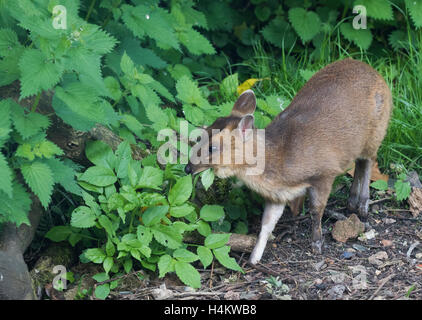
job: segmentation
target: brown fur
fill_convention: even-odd
[[[385,135],[392,107],[391,92],[382,77],[370,66],[362,62],[351,59],[346,59],[332,63],[315,74],[297,94],[288,107],[282,112],[267,126],[265,134],[265,171],[259,176],[245,176],[246,164],[213,165],[192,167],[195,173],[212,166],[218,175],[226,176],[235,175],[242,180],[251,188],[261,194],[272,203],[285,203],[309,192],[313,221],[313,241],[318,252],[322,240],[320,226],[321,218],[335,177],[346,171],[354,161],[357,161],[357,173],[353,184],[349,201],[349,208],[365,216],[368,208],[370,164],[376,157],[378,149]],[[215,128],[228,128],[230,132],[237,127],[243,115],[253,112],[255,100],[249,93],[239,97],[230,116],[218,119],[208,130]]]

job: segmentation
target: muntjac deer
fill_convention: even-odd
[[[377,151],[386,133],[392,107],[392,98],[391,93],[385,81],[373,68],[362,62],[351,59],[345,59],[328,65],[313,76],[296,95],[289,106],[267,126],[262,136],[254,126],[254,113],[256,106],[256,99],[252,90],[248,90],[239,96],[229,116],[217,119],[206,131],[205,138],[196,144],[201,151],[202,162],[194,163],[191,158],[184,171],[195,174],[211,167],[219,177],[235,176],[244,181],[246,185],[263,196],[266,200],[262,221],[262,226],[257,243],[250,257],[250,262],[256,264],[262,257],[268,238],[282,214],[286,203],[307,193],[310,201],[310,210],[312,222],[312,248],[314,253],[321,253],[323,240],[321,228],[321,220],[335,177],[345,172],[355,160],[355,172],[348,202],[348,209],[364,217],[368,214],[369,187],[372,164],[376,159]],[[234,160],[248,150],[255,150],[255,163]],[[254,173],[250,171],[258,163],[263,163],[262,169]]]

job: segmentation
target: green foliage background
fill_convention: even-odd
[[[328,63],[349,56],[368,62],[381,72],[392,89],[396,106],[388,134],[380,151],[379,165],[386,170],[392,162],[420,171],[422,167],[422,83],[420,75],[422,71],[422,2],[410,0],[324,0],[255,0],[248,2],[237,0],[174,0],[170,1],[142,0],[123,1],[119,0],[0,0],[0,87],[9,86],[17,81],[20,85],[20,99],[32,98],[32,107],[27,109],[18,101],[6,98],[0,101],[0,223],[29,224],[27,216],[31,204],[30,191],[36,195],[45,209],[51,207],[55,192],[65,193],[82,206],[73,211],[71,224],[66,227],[67,240],[74,244],[92,234],[76,232],[74,228],[103,228],[102,240],[103,250],[110,242],[117,246],[126,230],[118,223],[125,224],[124,213],[138,209],[141,203],[124,209],[125,203],[104,211],[110,216],[112,210],[124,210],[117,213],[113,232],[98,220],[103,215],[90,211],[95,204],[108,203],[113,192],[106,193],[107,188],[119,181],[122,187],[136,188],[141,175],[146,169],[167,177],[167,183],[178,183],[184,174],[171,175],[171,171],[181,172],[182,168],[159,168],[155,153],[162,142],[157,141],[157,131],[167,127],[179,131],[180,120],[189,120],[189,131],[196,126],[210,125],[216,118],[229,114],[240,83],[249,78],[260,79],[255,86],[258,97],[258,108],[255,115],[257,127],[263,128],[286,106],[301,86],[319,69]],[[89,131],[97,122],[107,126],[128,143],[151,151],[151,155],[143,161],[142,167],[131,166],[130,155],[108,152],[104,158],[87,156],[96,165],[86,170],[64,158],[62,150],[46,138],[46,130],[50,125],[49,117],[36,112],[42,92],[54,93],[52,108],[60,118],[77,130]],[[214,221],[198,220],[184,221],[180,214],[167,223],[173,225],[176,220],[208,234],[206,230],[247,232],[247,211],[259,211],[255,204],[234,189],[225,202],[225,216]],[[175,271],[185,283],[198,285],[198,279],[186,279],[185,275],[192,271],[188,264],[199,259],[207,267],[211,253],[202,248],[196,257],[181,257],[177,247],[171,252],[164,251],[148,262],[136,253],[131,254],[146,266],[158,265],[161,277],[166,271]],[[368,28],[357,30],[352,28],[354,5],[366,6]],[[66,8],[67,29],[54,29],[51,22],[58,16],[52,9],[59,4]],[[161,179],[154,187],[164,199],[171,197],[171,188]],[[130,271],[129,263],[115,258],[104,266],[108,274],[114,264]],[[226,248],[213,255],[229,267],[237,269],[228,259]],[[114,252],[99,259],[97,250],[91,261],[105,263],[107,257],[114,257]],[[202,182],[208,188],[214,179],[207,173]],[[157,193],[153,190],[146,190],[149,196]],[[91,200],[89,193],[98,194]],[[81,225],[75,216],[83,219]],[[185,263],[174,267],[177,261]],[[115,230],[123,233],[116,237]]]

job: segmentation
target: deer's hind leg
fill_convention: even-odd
[[[356,161],[354,177],[353,183],[350,192],[347,208],[351,211],[357,212],[360,217],[366,217],[368,212],[369,200],[369,186],[371,174],[372,164],[372,160],[368,159],[357,159]]]

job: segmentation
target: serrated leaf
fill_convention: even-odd
[[[408,198],[410,194],[412,189],[410,183],[406,181],[405,181],[400,180],[396,181],[394,186],[396,193],[397,200],[400,201],[404,200]]]
[[[359,30],[354,29],[350,23],[342,23],[340,26],[340,31],[345,38],[350,41],[353,42],[359,47],[363,50],[367,50],[370,46],[372,42],[372,34],[370,30],[368,29],[357,29]]]
[[[72,213],[71,220],[71,226],[79,228],[89,228],[95,225],[96,219],[97,218],[95,214],[92,210],[91,208],[84,206],[80,206],[75,209]]]
[[[63,68],[56,60],[56,62],[49,59],[40,51],[35,49],[26,49],[20,59],[19,66],[21,73],[21,92],[20,97],[25,98],[32,95],[37,94],[44,90],[49,90],[59,82],[63,73]]]
[[[177,206],[181,205],[188,200],[191,195],[192,191],[192,180],[191,175],[187,175],[187,176],[180,178],[176,183],[171,189],[168,196],[169,203],[173,206]]]
[[[178,35],[180,42],[187,48],[189,52],[195,55],[208,54],[215,54],[215,50],[209,41],[200,33],[192,28],[190,28],[184,32],[180,32]]]
[[[216,221],[223,217],[225,215],[223,207],[219,205],[205,205],[201,208],[200,212],[200,216],[203,220],[208,221]]]
[[[378,180],[370,184],[371,187],[378,190],[382,190],[384,191],[388,189],[388,185],[387,181],[382,180]]]
[[[89,168],[88,168],[79,179],[79,180],[87,182],[96,186],[102,187],[107,186],[113,184],[117,181],[117,177],[111,169],[99,166],[94,166]]]
[[[178,93],[177,98],[186,103],[192,105],[196,105],[200,107],[206,107],[210,104],[203,98],[201,93],[196,83],[191,79],[187,76],[183,76],[177,81],[176,85],[176,89]]]
[[[198,126],[202,126],[204,123],[205,119],[205,115],[203,111],[200,108],[185,104],[184,106],[183,104],[183,113],[186,119],[194,125]]]
[[[11,130],[11,123],[10,119],[11,111],[11,103],[12,103],[10,99],[0,100],[0,148],[2,147],[8,138]]]
[[[0,29],[0,56],[6,57],[7,56],[14,52],[12,51],[18,47],[21,47],[21,45],[16,34],[13,30],[9,29]]]
[[[58,159],[53,158],[45,161],[49,166],[52,171],[53,175],[54,182],[59,184],[67,191],[78,195],[82,195],[82,190],[78,185],[75,176],[76,173],[73,168],[67,165],[63,162]]]
[[[183,248],[179,248],[173,252],[173,257],[179,261],[190,263],[198,260],[199,258],[197,255],[188,250]]]
[[[210,224],[202,220],[201,220],[197,222],[198,225],[197,230],[202,236],[206,237],[212,233],[211,229]]]
[[[280,48],[285,48],[290,49],[294,44],[297,38],[290,24],[280,17],[276,17],[276,18],[272,20],[269,24],[262,29],[261,32],[265,40],[276,46]]]
[[[411,0],[405,0],[406,6],[406,7],[409,11],[411,17],[414,24],[417,28],[421,28],[422,26],[422,3],[421,1]]]
[[[215,249],[213,249],[213,252],[216,259],[225,267],[235,271],[239,271],[243,273],[244,273],[243,269],[238,265],[235,259],[229,256],[230,247],[228,246],[223,246],[223,247]]]
[[[111,221],[107,216],[103,214],[104,215],[100,215],[98,219],[99,224],[103,227],[109,236],[114,236],[115,234],[114,230],[113,229],[113,225]]]
[[[123,5],[121,8],[123,13],[122,18],[125,24],[133,33],[136,37],[143,38],[145,35],[150,37],[156,41],[158,46],[162,48],[166,48],[171,47],[175,49],[179,49],[178,42],[174,31],[169,22],[170,21],[170,17],[168,13],[165,9],[154,6],[150,6],[138,5],[135,7],[127,5]]]
[[[317,35],[321,29],[321,22],[319,16],[315,12],[311,11],[307,11],[302,8],[291,8],[288,13],[289,21],[291,22],[292,26],[297,33],[300,37],[303,43],[313,39]]]
[[[30,225],[28,214],[32,201],[29,195],[26,190],[21,184],[16,181],[12,181],[12,198],[5,194],[4,192],[0,191],[0,223],[9,222],[16,224],[17,227],[24,223]]]
[[[201,278],[199,273],[193,266],[188,263],[179,261],[175,262],[175,270],[177,275],[182,282],[187,285],[193,288],[200,288],[201,286]]]
[[[13,193],[12,186],[12,171],[9,166],[9,165],[4,155],[0,152],[0,182],[1,180],[0,186],[0,190],[4,192],[11,198]]]
[[[371,17],[376,19],[389,20],[393,20],[393,12],[391,3],[389,1],[381,0],[357,0],[354,2],[354,6],[361,5],[365,7],[366,8],[368,17]]]
[[[15,128],[22,137],[23,139],[27,139],[48,128],[50,124],[49,117],[40,114],[32,112],[25,114],[24,108],[15,102],[11,101],[11,107],[12,120]]]
[[[54,181],[51,170],[47,164],[37,161],[30,163],[26,163],[21,166],[21,171],[25,181],[29,186],[34,193],[40,200],[44,208],[47,208],[50,201],[54,183]]]
[[[114,264],[113,258],[111,257],[106,257],[103,262],[103,267],[106,273],[110,273],[109,272],[113,266]]]
[[[197,254],[199,258],[205,269],[211,264],[213,259],[213,255],[210,249],[206,247],[202,246],[198,246],[197,249]]]

